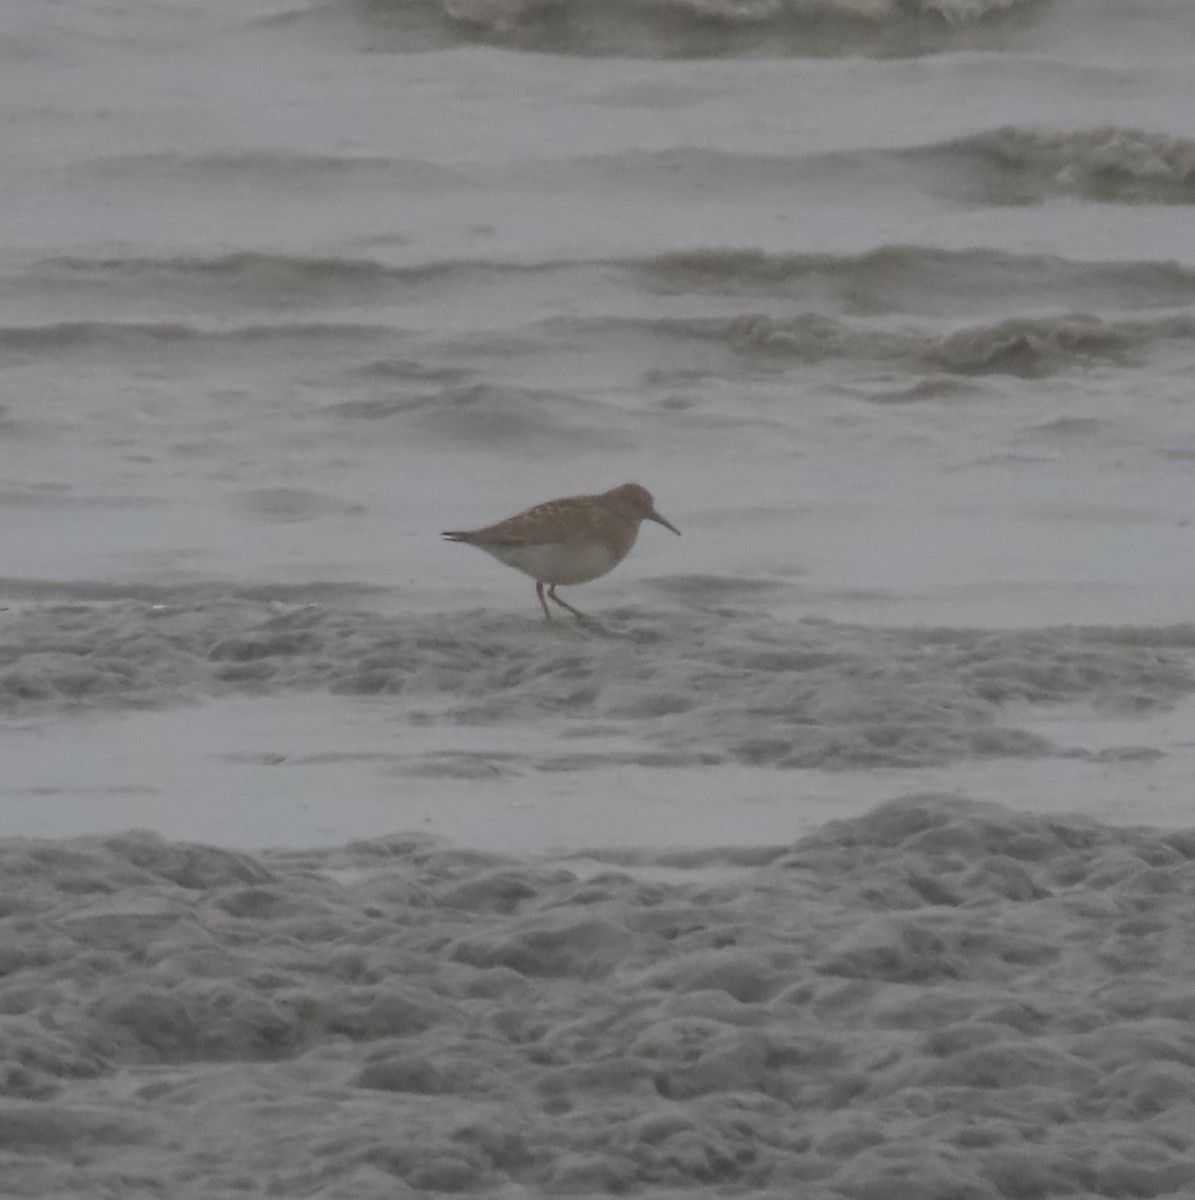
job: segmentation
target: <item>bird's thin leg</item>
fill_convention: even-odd
[[[559,597],[556,592],[556,585],[554,584],[548,588],[548,597],[554,602],[571,613],[580,620],[585,621],[593,620],[586,614],[577,609]]]
[[[544,582],[536,580],[536,593],[544,612],[546,618],[552,620],[552,615],[544,598]],[[552,599],[557,599],[554,595]]]

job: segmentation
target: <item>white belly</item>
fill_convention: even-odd
[[[605,575],[625,556],[625,552],[616,553],[603,543],[592,542],[581,545],[550,544],[515,547],[481,547],[506,564],[539,581],[549,584],[567,585],[583,583]]]

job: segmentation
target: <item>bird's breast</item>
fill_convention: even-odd
[[[512,546],[483,547],[502,562],[536,579],[549,584],[567,585],[583,583],[597,578],[607,573],[623,559],[629,551],[631,545],[620,542],[595,541],[576,544],[552,543]]]

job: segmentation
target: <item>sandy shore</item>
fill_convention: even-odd
[[[434,838],[398,835],[325,851],[242,854],[141,835],[0,842],[0,1166],[6,1195],[386,1197],[462,1192],[490,1196],[720,1193],[815,1200],[985,1200],[1037,1196],[1190,1196],[1195,1181],[1195,834],[1109,827],[1084,818],[1036,817],[950,797],[918,795],[826,827],[792,845],[517,859],[458,848]]]

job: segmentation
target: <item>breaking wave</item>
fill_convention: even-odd
[[[1051,195],[1075,195],[1104,202],[1195,203],[1195,139],[1114,127],[1064,131],[1027,129],[1009,126],[963,139],[954,145],[978,159],[993,176],[987,183],[993,199],[1014,203],[1036,202]]]
[[[613,55],[665,58],[757,54],[777,56],[914,55],[998,45],[1001,27],[1019,11],[1037,9],[1042,0],[439,0],[435,5],[401,0],[367,0],[357,11],[373,32],[375,47],[408,53],[471,40],[525,50],[584,55]]]
[[[782,366],[838,360],[891,362],[919,370],[942,370],[964,374],[1004,374],[1035,378],[1097,361],[1131,365],[1135,354],[1158,342],[1195,337],[1195,319],[1183,315],[1155,320],[1108,320],[1081,314],[1052,317],[1021,317],[980,324],[943,334],[914,329],[881,328],[818,313],[803,313],[790,318],[755,313],[725,318],[666,318],[643,322],[606,322],[609,332],[646,333],[653,337],[716,343],[764,367],[770,361]]]

